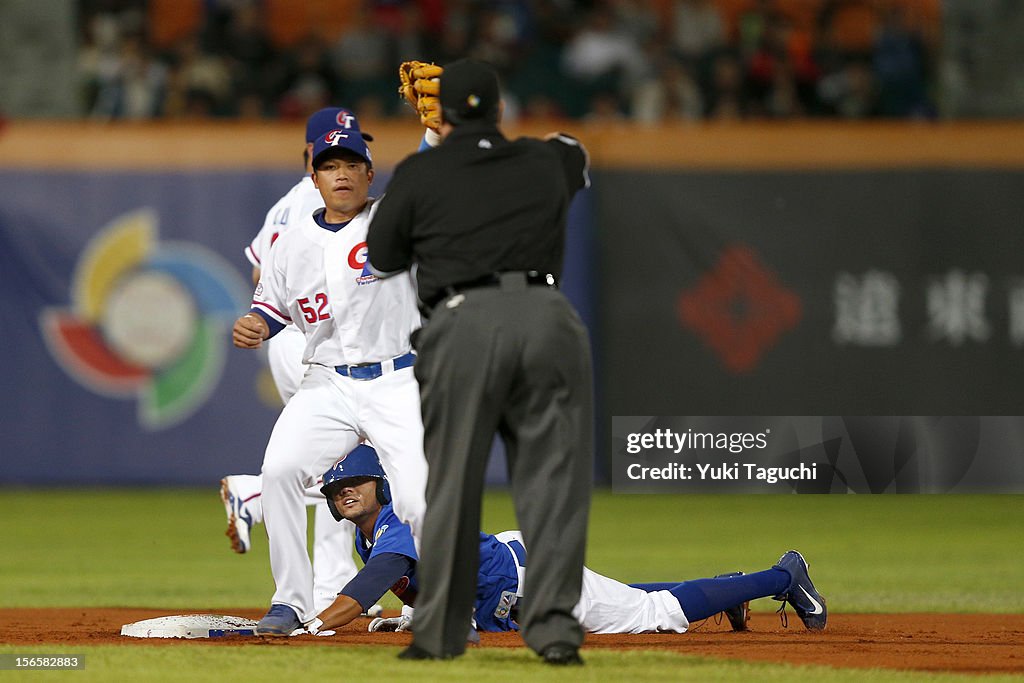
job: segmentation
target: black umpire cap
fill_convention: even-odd
[[[497,123],[500,98],[497,73],[491,66],[481,61],[469,59],[462,59],[445,66],[440,78],[440,100],[445,121],[457,125],[477,120],[492,123]]]

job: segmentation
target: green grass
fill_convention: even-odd
[[[305,647],[301,649],[254,645],[233,647],[171,646],[142,648],[98,646],[76,648],[75,654],[85,654],[84,670],[57,672],[32,672],[31,680],[72,680],[76,682],[124,680],[155,682],[190,681],[267,681],[306,680],[442,682],[547,683],[627,681],[636,683],[672,681],[759,683],[791,683],[795,680],[823,683],[921,683],[972,682],[999,683],[1021,680],[1013,676],[966,676],[873,670],[847,670],[816,666],[792,666],[717,660],[650,651],[629,651],[585,650],[586,667],[561,671],[542,665],[536,656],[522,649],[471,650],[457,660],[445,662],[403,662],[394,658],[399,649],[391,647]],[[53,654],[58,648],[0,646],[0,652]]]
[[[596,571],[627,582],[686,580],[734,570],[753,571],[769,567],[789,547],[801,550],[811,564],[813,577],[835,612],[1024,612],[1024,565],[1018,558],[1024,507],[1024,496],[755,496],[642,496],[597,492],[593,500],[587,564]],[[264,607],[273,591],[264,532],[258,526],[252,553],[240,557],[230,552],[224,535],[223,511],[215,490],[87,490],[42,492],[0,491],[0,534],[8,550],[0,555],[0,606],[128,606],[181,608]],[[492,491],[485,503],[484,527],[491,532],[515,527],[508,494]]]
[[[767,567],[789,548],[799,549],[810,563],[814,582],[829,599],[829,608],[839,612],[995,612],[1018,613],[1024,611],[1024,566],[1016,549],[1024,536],[1024,496],[883,495],[873,496],[631,496],[597,495],[592,511],[588,566],[619,579],[662,581],[702,577],[733,570],[753,571]]]
[[[1024,612],[1024,564],[1019,561],[1024,496],[681,496],[615,495],[605,491],[594,494],[587,563],[592,569],[626,582],[686,580],[733,570],[754,571],[768,567],[788,548],[800,549],[811,563],[813,577],[834,612]],[[0,534],[6,550],[0,556],[0,607],[103,606],[222,609],[266,607],[273,590],[262,526],[255,532],[253,552],[242,557],[231,553],[223,534],[225,517],[215,490],[158,490],[0,490]],[[716,661],[661,652],[585,651],[588,666],[568,674],[543,668],[527,650],[473,650],[457,662],[416,664],[395,661],[393,647],[367,649],[309,646],[301,649],[254,645],[231,647],[169,644],[161,647],[85,646],[74,648],[88,657],[86,671],[33,672],[37,680],[223,680],[225,676],[253,681],[349,673],[361,677],[449,681],[664,681],[790,681],[794,679],[821,681],[975,681],[976,677]],[[483,525],[491,532],[515,527],[509,495],[498,490],[487,495]],[[68,654],[65,648],[0,645],[0,652]],[[985,676],[986,683],[1021,678]],[[390,595],[386,607],[398,604]]]

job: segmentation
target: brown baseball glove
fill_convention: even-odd
[[[399,92],[410,104],[418,114],[423,125],[435,131],[439,129],[441,121],[441,109],[439,97],[440,86],[439,78],[443,71],[443,67],[430,63],[415,61],[406,61],[401,64],[399,68],[400,85]]]

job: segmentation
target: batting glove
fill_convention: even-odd
[[[323,623],[322,619],[316,618],[306,626],[305,633],[306,633],[318,636],[322,636],[326,637],[335,635],[335,630],[321,630]]]
[[[378,617],[372,620],[368,627],[368,632],[407,632],[412,631],[412,619],[404,615],[399,617],[385,618]]]

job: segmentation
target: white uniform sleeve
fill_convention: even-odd
[[[255,268],[263,268],[263,262],[267,259],[270,248],[279,235],[283,226],[287,225],[290,211],[290,203],[287,195],[279,200],[267,213],[262,227],[250,244],[244,250],[246,257]]]
[[[253,295],[252,308],[283,327],[293,322],[288,309],[288,300],[286,284],[284,276],[283,260],[286,256],[283,249],[274,249],[267,252],[267,257],[261,269],[260,278]]]

